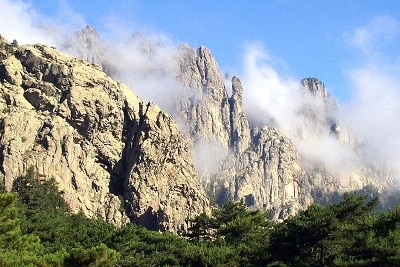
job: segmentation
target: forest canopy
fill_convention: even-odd
[[[162,233],[151,231],[131,223],[119,228],[106,223],[102,220],[86,218],[82,213],[72,214],[53,180],[37,181],[32,169],[24,176],[15,180],[12,192],[1,191],[0,198],[0,266],[396,266],[400,260],[400,206],[384,212],[377,212],[378,199],[358,194],[345,194],[338,203],[326,205],[313,204],[306,210],[280,223],[269,221],[267,212],[249,211],[243,202],[229,202],[219,209],[215,209],[211,215],[201,214],[192,220],[192,226],[185,236],[179,236],[166,232]]]

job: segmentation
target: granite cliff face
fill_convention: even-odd
[[[231,81],[232,95],[228,96],[218,65],[208,49],[204,47],[195,49],[183,45],[180,50],[180,72],[176,75],[184,88],[182,96],[178,101],[176,117],[189,137],[196,151],[206,144],[218,147],[221,154],[226,155],[220,159],[216,153],[210,152],[210,156],[218,160],[218,167],[201,173],[200,177],[209,194],[220,204],[230,200],[236,201],[243,200],[251,208],[271,210],[271,219],[282,219],[292,215],[316,201],[326,203],[333,200],[339,194],[347,191],[358,190],[372,185],[381,192],[389,185],[393,184],[393,175],[388,171],[370,168],[361,162],[343,171],[332,170],[322,162],[308,157],[303,151],[298,151],[297,146],[304,141],[323,140],[327,139],[338,147],[342,147],[354,157],[359,157],[357,149],[359,143],[341,124],[336,114],[338,106],[321,81],[315,78],[303,79],[299,85],[299,96],[301,100],[297,114],[296,126],[290,135],[285,135],[278,129],[266,125],[254,128],[250,128],[242,102],[242,97],[246,92],[246,88],[242,88],[239,78],[233,77]]]
[[[39,179],[54,178],[63,192],[66,200],[74,211],[82,210],[88,216],[101,218],[118,226],[131,220],[154,230],[183,231],[188,228],[188,219],[202,212],[209,212],[209,201],[197,178],[191,157],[190,147],[173,120],[154,103],[145,103],[128,88],[122,84],[113,80],[97,67],[85,61],[66,55],[44,45],[22,46],[14,45],[1,38],[0,43],[0,111],[0,176],[7,189],[11,188],[15,178],[24,174],[29,166],[35,166]]]
[[[315,78],[306,78],[301,81],[301,83],[305,96],[312,99],[314,106],[305,104],[301,111],[303,124],[301,129],[298,130],[299,138],[307,138],[307,136],[301,136],[309,134],[312,137],[326,134],[334,136],[339,142],[354,145],[356,141],[351,137],[346,128],[342,126],[340,121],[335,117],[338,107],[336,102],[325,87],[322,82]],[[304,129],[307,129],[308,133],[304,133]]]
[[[196,144],[205,145],[198,140],[205,140],[223,148],[222,151],[228,151],[226,157],[221,160],[218,168],[202,174],[201,179],[208,191],[216,200],[220,204],[230,200],[237,201],[243,199],[249,207],[268,210],[272,209],[271,218],[276,219],[286,217],[307,206],[312,202],[309,186],[308,176],[301,166],[299,155],[292,142],[276,129],[265,126],[260,129],[250,129],[249,123],[246,117],[242,101],[243,88],[238,77],[232,77],[232,95],[229,97],[217,64],[207,48],[201,47],[196,50],[184,46],[181,50],[179,79],[187,91],[191,92],[190,97],[187,93],[178,101],[177,110],[178,121],[182,121],[187,134],[196,148]]]

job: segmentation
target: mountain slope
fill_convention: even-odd
[[[1,176],[7,189],[11,188],[15,178],[24,174],[29,166],[35,166],[39,179],[54,177],[73,211],[82,210],[86,215],[100,217],[107,221],[119,225],[131,220],[152,229],[159,230],[180,231],[188,228],[188,219],[202,212],[207,212],[209,208],[208,198],[197,179],[188,145],[174,121],[154,103],[145,103],[128,88],[122,84],[113,80],[97,67],[79,59],[61,53],[43,45],[14,46],[1,37],[0,89],[1,93],[0,104],[1,113],[0,122],[0,166]]]

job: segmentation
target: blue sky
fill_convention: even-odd
[[[348,80],[346,76],[347,69],[362,63],[363,55],[350,44],[346,36],[351,36],[357,28],[367,25],[378,16],[386,16],[400,21],[400,1],[294,1],[288,0],[266,1],[144,1],[94,1],[70,0],[59,1],[51,0],[30,0],[31,5],[37,12],[61,22],[65,19],[66,11],[81,16],[82,22],[93,25],[99,32],[106,31],[110,20],[118,21],[133,32],[156,32],[165,34],[177,42],[186,42],[193,46],[205,45],[210,48],[223,71],[235,74],[240,72],[242,57],[245,45],[250,42],[261,42],[269,53],[273,55],[275,68],[283,75],[288,75],[299,78],[317,77],[325,83],[334,96],[344,101],[349,97]],[[399,36],[384,44],[382,52],[390,57],[398,56]]]

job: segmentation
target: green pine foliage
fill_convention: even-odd
[[[45,180],[38,176],[32,166],[24,177],[20,177],[14,181],[13,190],[18,199],[15,204],[15,212],[18,216],[20,221],[20,231],[25,236],[32,236],[36,238],[37,242],[40,246],[43,255],[40,259],[48,266],[114,266],[119,258],[119,254],[102,243],[108,238],[115,228],[101,220],[86,218],[82,213],[74,214],[71,213],[67,204],[58,190],[56,183],[53,179]],[[31,266],[42,266],[35,264]]]
[[[16,179],[12,193],[0,192],[0,266],[160,266],[398,266],[400,261],[400,206],[384,212],[377,212],[378,199],[369,195],[345,194],[340,202],[324,206],[316,204],[281,223],[275,223],[268,220],[268,213],[256,211],[249,211],[243,202],[227,203],[220,209],[215,209],[211,215],[201,214],[192,220],[192,224],[186,236],[182,237],[169,233],[160,233],[132,224],[117,228],[98,219],[88,219],[82,213],[72,214],[53,180],[44,179],[36,174],[34,168],[30,168],[25,176]]]
[[[0,196],[0,266],[49,266],[45,259],[42,246],[38,237],[34,235],[23,234],[20,227],[20,220],[18,216],[16,205],[17,199],[17,195],[13,193],[2,193]]]
[[[121,253],[121,259],[118,264],[121,266],[217,266],[223,264],[228,264],[225,266],[241,266],[237,263],[240,261],[235,249],[229,247],[217,245],[207,242],[191,242],[186,239],[167,232],[162,233],[146,230],[148,229],[130,224],[115,231],[113,235],[107,243],[112,248]]]

